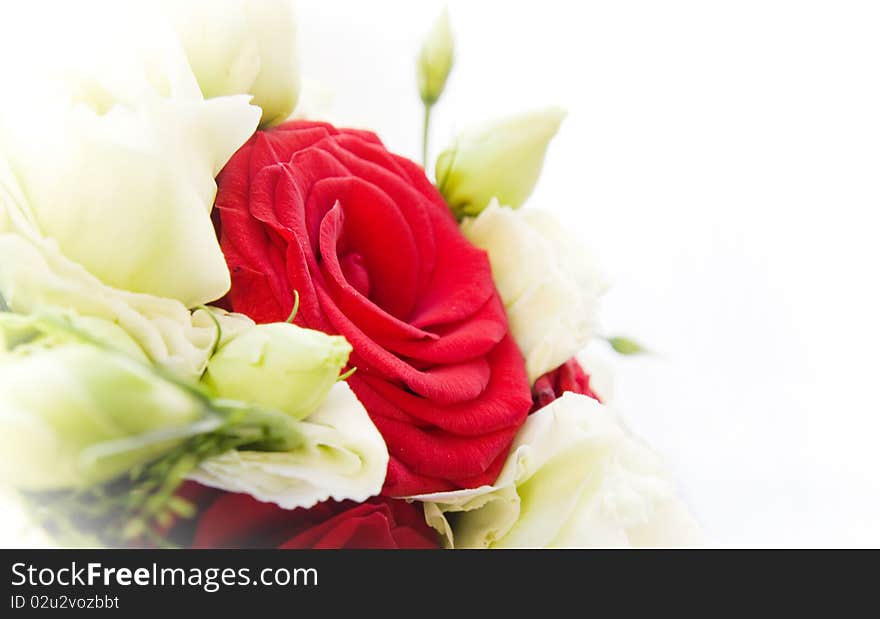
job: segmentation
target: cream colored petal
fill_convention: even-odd
[[[487,251],[492,268],[493,278],[507,312],[511,332],[524,355],[529,379],[533,382],[543,374],[556,368],[581,351],[596,331],[600,298],[607,288],[607,283],[595,258],[588,252],[547,212],[534,209],[515,210],[499,205],[496,199],[476,217],[463,220],[461,227],[463,234],[476,246]]]
[[[446,545],[458,548],[580,548],[608,546],[658,546],[699,545],[702,540],[701,530],[677,495],[658,456],[621,426],[613,410],[586,396],[568,393],[530,416],[514,441],[508,460],[495,484],[474,489],[416,496],[409,499],[424,502],[427,522],[444,537]],[[457,514],[453,520],[445,514]]]
[[[291,452],[263,452],[233,451],[205,461],[190,478],[203,484],[232,492],[248,493],[261,501],[275,503],[286,509],[307,508],[326,499],[363,501],[379,492],[383,484],[388,461],[388,453],[384,442],[365,410],[345,382],[336,385],[318,410],[300,424],[299,429],[304,439],[303,444]]]

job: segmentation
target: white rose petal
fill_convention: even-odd
[[[297,60],[295,22],[291,0],[168,0],[166,5],[203,94],[207,97],[237,94],[253,94],[252,103],[262,109],[262,126],[276,124],[288,118],[295,108],[300,90],[300,79]]]
[[[583,349],[596,328],[599,299],[608,286],[595,258],[585,251],[549,213],[534,209],[515,210],[500,206],[494,199],[487,208],[475,218],[466,218],[461,225],[462,232],[474,245],[488,252],[495,282],[508,316],[511,331],[524,355],[530,382],[556,368]]]
[[[659,456],[623,428],[611,409],[586,396],[568,393],[530,416],[516,438],[505,466],[495,484],[474,489],[410,497],[424,503],[427,522],[442,534],[448,546],[460,548],[575,548],[617,546],[698,546],[702,540],[701,531],[669,481]]]
[[[296,108],[290,119],[305,119],[310,120],[325,119],[332,124],[344,124],[343,121],[335,122],[329,117],[335,92],[325,83],[307,76],[302,79],[301,89]]]
[[[172,28],[137,12],[128,17],[121,11],[105,18],[111,24],[69,41],[70,53],[43,75],[37,71],[18,97],[5,99],[0,114],[0,146],[29,203],[34,220],[43,235],[55,240],[63,254],[112,287],[179,300],[188,308],[212,301],[226,293],[231,280],[209,216],[216,191],[214,176],[257,126],[260,112],[245,95],[204,100]]]
[[[599,341],[595,341],[584,350],[575,355],[578,362],[589,376],[589,383],[590,389],[604,404],[613,404],[616,396],[616,379],[613,364],[613,360],[604,342],[599,345]]]
[[[302,445],[290,452],[231,451],[204,462],[189,478],[205,485],[231,492],[247,493],[264,502],[273,502],[286,509],[307,508],[327,499],[362,501],[379,493],[384,481],[389,456],[384,441],[363,407],[345,382],[335,384],[319,409],[299,425],[304,441]]]
[[[0,228],[0,294],[11,310],[24,314],[35,312],[47,307],[63,307],[75,311],[80,315],[106,319],[118,325],[129,334],[151,360],[161,364],[187,379],[196,380],[200,377],[217,342],[218,322],[223,342],[254,324],[248,317],[214,309],[191,312],[179,301],[121,290],[108,286],[63,254],[54,241],[40,236],[29,214],[29,208],[8,168],[0,160],[0,222],[5,221],[5,226]]]

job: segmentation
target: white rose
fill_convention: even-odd
[[[85,33],[72,26],[69,41],[56,65],[40,71],[36,66],[26,82],[14,84],[20,96],[4,98],[0,112],[0,153],[4,154],[30,205],[33,220],[43,235],[55,239],[62,253],[108,285],[135,292],[175,299],[190,307],[215,300],[227,292],[231,280],[210,217],[216,189],[214,177],[237,148],[247,140],[258,124],[260,109],[248,104],[247,95],[204,100],[173,29],[146,14],[127,15],[107,4],[108,14],[100,16],[102,28]]]
[[[604,342],[600,343],[595,339],[587,348],[576,355],[576,359],[583,369],[589,376],[589,385],[592,392],[597,395],[602,403],[613,405],[616,395],[616,378],[612,360]]]
[[[199,380],[216,345],[255,324],[249,318],[215,309],[190,312],[180,301],[120,290],[107,285],[63,254],[54,240],[43,238],[38,232],[24,197],[10,171],[0,159],[0,297],[11,310],[23,314],[29,314],[48,307],[64,307],[81,315],[104,319],[121,327],[140,347],[151,360],[190,380]]]
[[[384,482],[389,456],[384,441],[363,407],[345,382],[339,382],[332,389],[320,407],[297,426],[304,442],[292,452],[231,451],[203,462],[190,478],[202,484],[232,492],[247,493],[264,502],[273,502],[286,509],[307,508],[326,499],[362,501],[379,493]]]
[[[411,497],[425,503],[426,521],[443,535],[448,546],[459,548],[571,548],[621,546],[691,546],[701,544],[701,531],[667,477],[659,457],[622,427],[611,409],[584,395],[568,393],[530,416],[513,443],[510,455],[494,486]]]
[[[495,283],[507,312],[511,331],[524,355],[530,381],[534,382],[541,375],[554,369],[582,350],[596,329],[599,298],[608,287],[595,259],[547,212],[529,208],[518,210],[500,206],[495,199],[476,218],[466,218],[461,225],[462,232],[474,245],[488,252]]]
[[[201,90],[206,98],[235,94],[253,94],[252,103],[262,109],[261,126],[272,125],[283,121],[290,116],[296,105],[300,89],[300,80],[297,58],[295,24],[292,2],[288,0],[168,0],[166,4]]]

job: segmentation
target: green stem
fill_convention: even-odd
[[[294,290],[293,292],[294,296],[294,302],[292,310],[286,322],[291,324],[293,323],[298,312],[300,301],[300,297],[298,291]]]
[[[430,117],[432,105],[426,103],[424,107],[423,132],[422,141],[422,157],[423,167],[427,170],[428,147],[429,135]]]
[[[219,349],[222,336],[222,328],[217,318],[207,305],[202,304],[202,305],[197,306],[196,310],[200,310],[206,313],[212,321],[215,327],[216,335],[214,343],[212,347],[211,356],[215,355]]]

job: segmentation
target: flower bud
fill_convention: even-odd
[[[548,144],[556,133],[565,115],[561,108],[547,108],[498,122],[482,130],[461,133],[452,145],[439,156],[436,166],[437,185],[452,210],[458,217],[479,214],[495,196],[501,203],[514,208],[521,206],[532,192],[540,174]]]
[[[32,354],[0,356],[0,453],[0,482],[25,490],[52,490],[83,487],[108,481],[125,473],[135,466],[151,461],[177,444],[181,432],[202,417],[204,409],[198,400],[185,391],[159,377],[145,364],[88,344],[68,344],[53,348],[33,350]],[[132,439],[131,448],[111,452],[102,450],[109,442]]]
[[[341,369],[347,362],[352,347],[342,336],[333,336],[287,323],[274,323],[254,326],[226,342],[210,360],[203,381],[218,397],[252,402],[266,408],[282,411],[297,419],[305,419],[319,406],[337,379]]]
[[[442,94],[454,60],[454,48],[448,12],[444,10],[435,22],[423,44],[419,54],[417,66],[418,82],[420,96],[425,105],[430,106],[434,104]]]
[[[300,80],[297,58],[294,14],[291,0],[203,0],[184,2],[174,0],[167,3],[175,26],[203,95],[207,98],[237,94],[253,94],[252,103],[262,109],[261,126],[274,125],[287,119],[295,109],[300,91]]]

